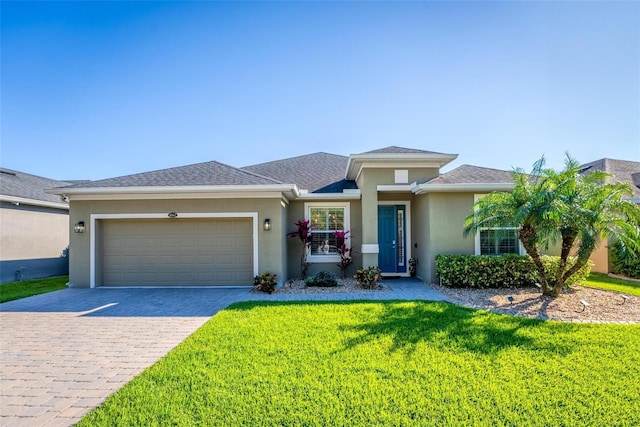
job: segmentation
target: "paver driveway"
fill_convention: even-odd
[[[390,292],[363,292],[335,294],[251,294],[248,289],[107,289],[67,289],[6,303],[0,305],[0,426],[67,426],[73,424],[138,374],[151,365],[191,334],[214,314],[234,302],[245,300],[292,300],[413,299],[442,300],[446,298],[416,279],[390,282]]]
[[[135,376],[151,365],[207,321],[214,313],[249,294],[245,289],[68,289],[0,305],[1,334],[0,345],[0,425],[44,426],[71,425]]]

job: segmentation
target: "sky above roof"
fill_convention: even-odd
[[[460,155],[444,171],[465,163],[499,169],[526,168],[544,153],[550,166],[561,167],[565,150],[584,163],[605,157],[640,161],[640,2],[114,2],[1,2],[1,95],[0,165],[53,179],[99,179],[214,160],[238,167],[321,151],[347,156],[392,145]]]

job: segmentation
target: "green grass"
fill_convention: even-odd
[[[625,294],[640,296],[640,282],[636,281],[614,278],[602,273],[591,273],[586,281],[582,282],[581,284],[588,287],[596,288],[624,293]]]
[[[422,302],[261,303],[236,303],[218,314],[184,342],[86,416],[78,426],[345,426],[625,426],[640,425],[640,400],[638,396],[640,380],[640,325],[604,325],[572,324],[513,317],[469,309],[446,303]]]
[[[66,288],[66,284],[68,281],[68,276],[55,277],[17,282],[10,282],[0,285],[0,303],[6,302],[44,293],[50,292]]]

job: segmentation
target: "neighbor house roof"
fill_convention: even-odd
[[[51,207],[64,209],[68,209],[68,204],[61,200],[60,196],[46,193],[45,190],[66,185],[69,183],[4,168],[0,168],[0,200],[6,201],[18,204],[20,203]]]
[[[581,173],[588,173],[599,170],[612,175],[604,180],[606,182],[623,182],[628,183],[632,186],[634,199],[640,199],[640,162],[605,158],[584,164],[581,167]]]
[[[283,184],[279,181],[248,171],[240,169],[214,161],[211,161],[184,166],[164,169],[95,181],[81,182],[64,188],[67,189],[80,188],[152,187],[193,186],[250,185],[264,185]]]
[[[321,152],[310,154],[243,167],[243,170],[274,178],[281,182],[296,184],[301,189],[305,189],[312,192],[330,187],[332,192],[341,192],[343,188],[355,188],[355,184],[345,180],[345,171],[349,157]]]

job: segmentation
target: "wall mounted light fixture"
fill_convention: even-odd
[[[170,212],[169,214],[168,212],[168,217],[171,218],[175,218],[179,215],[178,214],[174,212]]]
[[[271,222],[269,218],[267,218],[264,220],[263,227],[264,231],[268,231],[271,230]]]
[[[74,232],[77,233],[84,233],[85,229],[85,225],[84,221],[78,221],[74,226]]]

